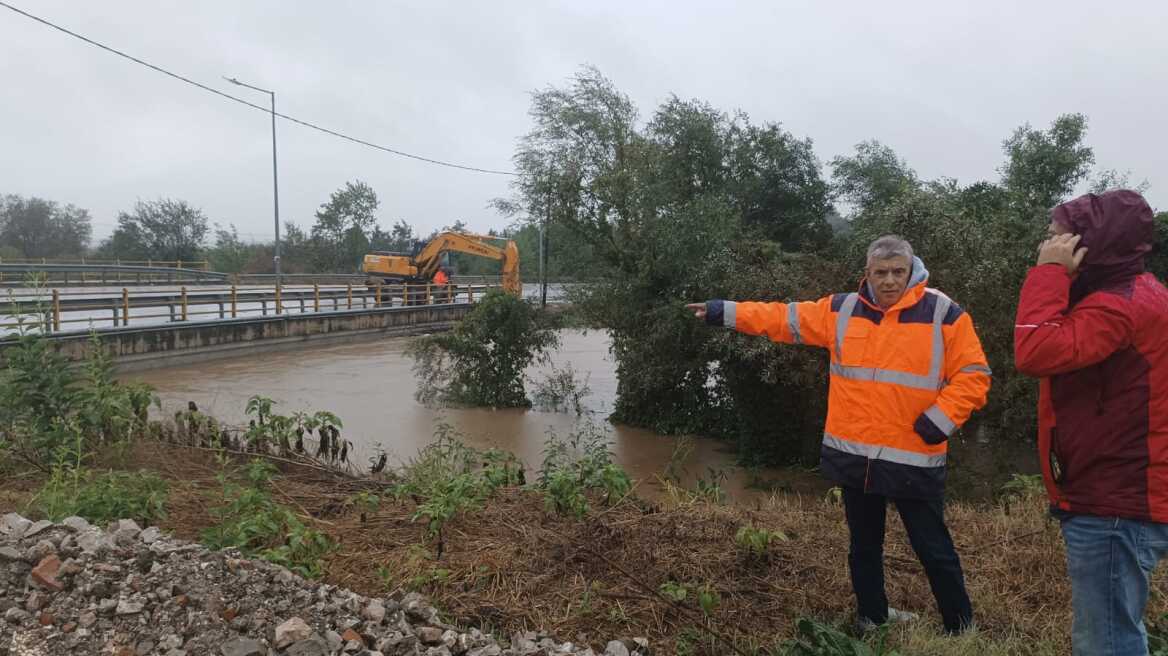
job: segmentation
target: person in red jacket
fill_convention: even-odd
[[[1168,552],[1168,289],[1143,267],[1154,237],[1153,211],[1137,192],[1123,190],[1082,196],[1053,209],[1049,238],[1041,245],[1037,265],[1030,270],[1022,288],[1015,328],[1015,363],[1020,372],[1041,378],[1039,406],[1039,456],[1052,511],[1061,522],[1072,589],[1074,653],[1094,656],[1148,654],[1144,615],[1152,569]]]

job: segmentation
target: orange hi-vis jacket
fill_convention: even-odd
[[[729,327],[749,335],[763,335],[776,342],[824,347],[831,351],[829,405],[821,452],[821,470],[837,484],[891,497],[932,498],[944,495],[948,437],[970,417],[971,413],[985,405],[992,376],[970,316],[941,292],[926,287],[928,272],[919,258],[914,258],[912,278],[902,299],[884,311],[875,302],[866,282],[857,293],[831,295],[818,301],[792,303],[712,301],[707,302],[707,323]]]

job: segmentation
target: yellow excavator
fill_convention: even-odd
[[[423,284],[431,282],[441,266],[442,256],[449,252],[461,252],[502,261],[501,281],[504,291],[521,296],[521,283],[519,275],[519,251],[514,241],[508,239],[502,248],[489,242],[501,240],[495,237],[455,232],[443,232],[434,237],[414,255],[389,252],[376,252],[365,255],[363,262],[363,272],[370,276],[369,283],[408,284]]]

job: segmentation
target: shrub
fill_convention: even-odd
[[[245,483],[241,485],[232,481],[232,473],[225,468],[216,476],[222,487],[220,503],[210,510],[218,523],[202,532],[202,539],[211,549],[236,548],[250,556],[258,557],[283,566],[311,579],[322,575],[323,559],[336,547],[327,536],[305,525],[291,509],[275,502],[267,488],[276,473],[275,467],[265,460],[255,459],[243,469]]]
[[[437,425],[434,442],[420,450],[417,456],[404,466],[400,473],[401,481],[392,491],[398,497],[411,496],[418,504],[412,520],[426,519],[429,535],[438,541],[438,557],[441,558],[444,542],[441,530],[447,522],[459,513],[476,509],[496,490],[501,487],[521,484],[524,480],[522,463],[513,454],[495,449],[482,452],[467,446],[460,439],[461,435],[446,423]]]
[[[413,369],[418,381],[417,400],[428,405],[449,403],[495,407],[525,407],[530,405],[524,386],[524,372],[531,363],[546,361],[548,351],[558,344],[554,323],[532,304],[500,291],[492,291],[451,331],[416,339],[406,352],[414,359]]]
[[[533,405],[538,408],[566,412],[572,412],[578,416],[588,411],[583,401],[591,393],[587,377],[580,379],[577,373],[569,363],[563,369],[554,367],[549,373],[544,374],[543,378],[535,383],[535,390],[533,394]]]
[[[142,434],[147,426],[149,406],[161,404],[149,386],[137,383],[123,384],[114,379],[112,361],[95,334],[91,335],[90,347],[79,377],[64,359],[57,354],[44,336],[33,332],[24,331],[18,336],[16,345],[7,350],[5,370],[0,371],[0,433],[4,449],[27,463],[47,470],[61,449],[73,449],[75,433],[83,439],[78,446],[88,454],[100,447],[123,444]]]
[[[134,519],[145,526],[165,517],[165,506],[168,496],[168,484],[154,473],[145,471],[131,472],[104,471],[98,472],[78,467],[55,467],[51,476],[33,500],[34,507],[51,520],[58,521],[70,516],[80,516],[95,524],[103,524],[119,519]]]
[[[592,422],[587,422],[565,440],[550,432],[545,444],[544,457],[540,472],[539,486],[544,492],[546,505],[550,511],[583,517],[587,512],[589,507],[585,491],[590,490],[599,490],[605,503],[613,503],[627,496],[631,490],[631,481],[626,472],[613,462],[606,437]]]

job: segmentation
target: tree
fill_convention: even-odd
[[[370,237],[377,223],[375,213],[379,206],[379,201],[372,187],[360,180],[346,183],[344,187],[332,193],[328,202],[321,205],[315,215],[316,221],[311,230],[317,264],[321,270],[336,272],[350,272],[356,268],[370,248]]]
[[[832,231],[825,219],[830,207],[829,187],[822,178],[809,141],[796,139],[775,124],[754,125],[744,113],[725,114],[700,101],[666,100],[643,129],[636,127],[637,108],[595,69],[585,69],[563,89],[552,88],[534,93],[531,114],[536,125],[521,141],[515,160],[520,173],[514,198],[496,206],[536,227],[550,214],[550,229],[566,229],[571,244],[586,244],[593,256],[587,264],[592,283],[578,299],[588,317],[609,330],[618,371],[618,398],[612,419],[665,432],[696,432],[737,439],[744,453],[763,460],[801,458],[803,432],[789,430],[794,423],[743,422],[735,410],[734,393],[754,386],[762,394],[787,399],[787,407],[811,408],[811,386],[799,391],[758,371],[757,346],[738,340],[727,345],[680,311],[680,300],[725,297],[749,284],[777,282],[767,260],[783,262],[781,289],[807,291],[791,281],[807,279],[795,271],[822,275],[835,270],[811,256],[790,260],[784,252],[826,247]],[[779,357],[791,369],[814,367],[820,356],[796,349]]]
[[[413,227],[404,220],[398,220],[394,225],[390,234],[390,241],[391,249],[400,252],[410,252],[417,240],[417,236]]]
[[[835,194],[852,206],[856,212],[871,210],[877,205],[888,203],[920,186],[916,173],[889,147],[875,140],[869,140],[856,145],[854,156],[837,156],[830,161]]]
[[[536,125],[522,140],[514,159],[519,175],[514,183],[515,199],[496,201],[496,207],[509,216],[526,215],[528,220],[541,221],[550,213],[555,221],[563,222],[594,247],[598,260],[620,269],[635,269],[635,256],[628,249],[639,207],[636,196],[640,153],[647,146],[635,128],[637,111],[632,102],[595,68],[586,67],[574,77],[567,89],[551,87],[533,93],[530,114]]]
[[[230,273],[237,273],[242,272],[252,258],[256,248],[243,243],[239,238],[237,229],[233,223],[226,230],[215,224],[215,245],[205,253],[212,270]]]
[[[125,259],[184,261],[193,261],[199,258],[209,229],[208,220],[200,209],[193,207],[183,200],[160,199],[156,201],[138,201],[132,212],[121,212],[118,216],[118,228],[101,249],[113,256]]]
[[[744,227],[756,229],[763,237],[779,242],[787,251],[808,251],[824,247],[831,238],[832,229],[826,218],[831,210],[830,187],[820,174],[820,163],[814,154],[811,139],[798,139],[773,122],[759,126],[751,125],[745,114],[740,113],[731,133],[731,178],[728,193],[741,216]]]
[[[77,257],[85,253],[92,235],[91,219],[87,210],[34,197],[26,198],[14,195],[0,197],[0,247],[4,247],[16,257],[38,258],[47,257]]]
[[[1045,219],[1045,212],[1065,198],[1086,175],[1094,161],[1093,149],[1083,144],[1087,123],[1086,117],[1081,114],[1066,114],[1058,117],[1047,131],[1036,130],[1027,123],[1017,129],[1002,145],[1007,160],[1000,170],[1004,187],[1012,194],[1019,209],[1025,212],[1040,214]]]
[[[1148,270],[1158,276],[1161,281],[1168,281],[1168,211],[1155,214],[1156,226],[1156,243],[1152,253],[1147,258]]]
[[[1143,195],[1151,186],[1150,182],[1146,179],[1135,185],[1131,184],[1131,170],[1121,172],[1115,169],[1107,169],[1098,172],[1091,178],[1090,193],[1101,194],[1111,190],[1124,189],[1131,189]]]

